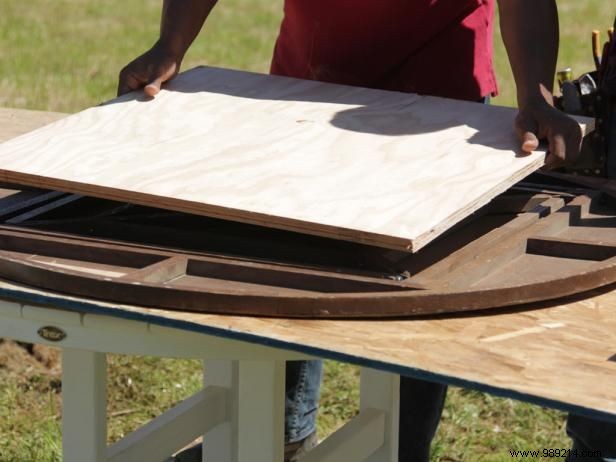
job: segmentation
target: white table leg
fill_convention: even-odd
[[[361,372],[360,413],[354,417],[301,459],[302,462],[398,462],[399,376],[370,369],[363,368]]]
[[[107,421],[106,416],[106,356],[102,353],[71,349],[63,349],[62,354],[62,434],[63,456],[64,462],[106,462]]]
[[[284,390],[285,372],[284,361],[213,361],[205,361],[205,384],[225,387],[230,390],[230,420],[212,430],[205,436],[204,443],[203,460],[209,462],[214,460],[218,462],[282,462],[284,441]]]
[[[360,379],[361,383],[360,392],[360,411],[371,409],[385,411],[385,432],[383,445],[373,454],[364,462],[398,462],[399,411],[400,375],[375,370],[367,368],[362,368]]]

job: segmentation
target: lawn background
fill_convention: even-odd
[[[0,4],[0,106],[68,112],[74,112],[114,97],[119,69],[157,39],[161,0],[106,1],[68,0],[3,0]],[[447,400],[442,423],[434,445],[433,461],[509,461],[509,449],[533,450],[545,448],[567,448],[569,443],[564,432],[564,414],[471,391],[452,389]],[[0,462],[49,462],[61,460],[60,435],[60,385],[57,358],[48,364],[38,358],[34,362],[25,348],[4,342],[5,358],[0,353]],[[111,355],[109,363],[109,440],[116,440],[198,388],[200,379],[199,362]],[[250,0],[226,0],[220,2],[184,61],[183,69],[203,64],[266,72],[281,16],[282,1]],[[605,29],[611,24],[616,7],[605,0],[560,0],[561,34],[560,68],[571,66],[576,74],[591,69],[590,32],[593,28]],[[357,408],[357,368],[327,361],[318,434],[323,437],[355,413]],[[495,59],[501,92],[493,104],[515,106],[513,81],[497,31]]]

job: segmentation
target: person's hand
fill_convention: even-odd
[[[161,46],[157,43],[149,50],[125,66],[120,72],[117,93],[120,96],[131,91],[143,88],[145,94],[151,97],[155,96],[160,90],[161,85],[174,77],[179,71],[181,59]]]
[[[521,107],[515,121],[515,128],[521,143],[521,147],[524,152],[530,153],[538,148],[540,140],[548,140],[548,152],[545,162],[545,169],[552,169],[573,164],[579,157],[582,139],[582,130],[577,122],[542,99],[539,99]]]

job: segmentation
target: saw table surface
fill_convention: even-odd
[[[468,314],[456,317],[439,317],[418,319],[368,320],[299,320],[200,314],[103,303],[91,300],[74,298],[33,289],[6,282],[0,282],[1,299],[16,301],[23,306],[48,306],[58,313],[59,320],[65,312],[92,313],[120,319],[145,321],[154,326],[163,326],[285,350],[296,354],[329,358],[395,374],[402,374],[485,391],[495,394],[594,417],[616,421],[616,323],[616,286],[612,285],[593,292],[537,306],[492,311],[488,314]],[[33,128],[56,116],[43,113],[0,110],[0,138],[15,135],[15,127],[26,124]],[[19,312],[3,312],[4,307],[0,305],[0,316],[19,316]]]

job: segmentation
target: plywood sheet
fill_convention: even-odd
[[[204,67],[183,73],[152,101],[144,101],[139,94],[130,94],[99,107],[92,108],[0,145],[0,180],[178,210],[399,249],[415,251],[544,163],[542,152],[520,157],[513,129],[515,110],[478,104]]]

